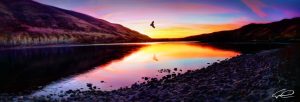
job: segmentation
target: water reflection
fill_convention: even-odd
[[[95,85],[103,90],[109,90],[116,89],[122,87],[128,86],[136,82],[142,82],[141,77],[155,77],[160,78],[167,73],[159,73],[158,70],[168,68],[172,69],[176,67],[184,71],[188,70],[201,68],[210,65],[206,63],[211,63],[238,55],[238,52],[219,49],[214,47],[207,44],[191,43],[158,43],[156,44],[151,44],[147,46],[144,46],[138,50],[133,52],[118,60],[112,61],[109,63],[104,65],[100,65],[94,69],[88,72],[65,79],[51,84],[44,88],[43,91],[39,91],[34,95],[41,95],[49,93],[56,93],[61,91],[65,91],[71,89],[78,89],[87,90],[86,83],[91,83]],[[100,82],[104,80],[104,83]]]
[[[124,45],[120,46],[94,46],[72,47],[57,47],[45,48],[23,49],[18,49],[0,50],[0,93],[4,93],[8,92],[11,93],[15,93],[27,91],[31,92],[31,90],[35,90],[41,88],[46,85],[50,83],[76,74],[85,72],[94,68],[100,65],[106,64],[111,61],[119,59],[132,52],[138,49],[142,45],[133,45],[127,46]]]

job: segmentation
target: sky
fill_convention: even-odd
[[[189,36],[202,34],[225,30],[229,30],[236,29],[244,25],[251,23],[266,23],[276,21],[287,18],[300,17],[300,0],[35,0],[37,2],[83,13],[97,18],[106,20],[110,22],[120,24],[153,38],[180,38]],[[148,25],[153,21],[155,21],[155,29]]]

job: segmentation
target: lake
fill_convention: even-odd
[[[62,46],[37,47],[29,48],[0,49],[0,63],[1,67],[0,72],[0,93],[22,93],[34,95],[39,95],[58,94],[65,91],[78,89],[83,90],[89,90],[86,83],[90,83],[97,87],[97,89],[107,91],[117,89],[123,87],[128,87],[135,83],[141,83],[145,81],[142,77],[151,77],[159,78],[170,73],[183,73],[189,70],[201,69],[214,63],[245,53],[249,53],[264,49],[268,49],[279,46],[272,44],[235,44],[235,46],[222,44],[213,44],[194,42],[154,42],[150,43],[136,43],[114,44],[100,44],[84,45]]]

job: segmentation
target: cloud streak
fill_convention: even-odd
[[[192,12],[196,14],[214,14],[231,13],[235,13],[239,11],[231,8],[230,8],[218,5],[204,4],[187,3],[172,3],[174,4],[170,4],[162,5],[166,8],[168,8],[175,11],[184,12]]]
[[[269,15],[267,13],[262,10],[265,6],[266,7],[268,6],[259,0],[242,0],[243,3],[248,7],[257,15],[263,18],[267,17]]]

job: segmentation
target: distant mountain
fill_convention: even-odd
[[[180,39],[181,40],[196,40],[206,42],[237,42],[266,41],[300,41],[300,16],[296,18],[290,19],[286,19],[276,22],[265,24],[250,24],[234,30],[223,31],[206,34],[204,34],[193,36],[188,37]]]
[[[76,12],[42,4],[31,0],[0,0],[0,46],[12,46],[35,45],[58,44],[83,43],[96,43],[119,42],[126,42],[143,41],[151,39],[148,36],[144,35],[118,24],[114,24],[101,19],[99,19],[83,14]]]

